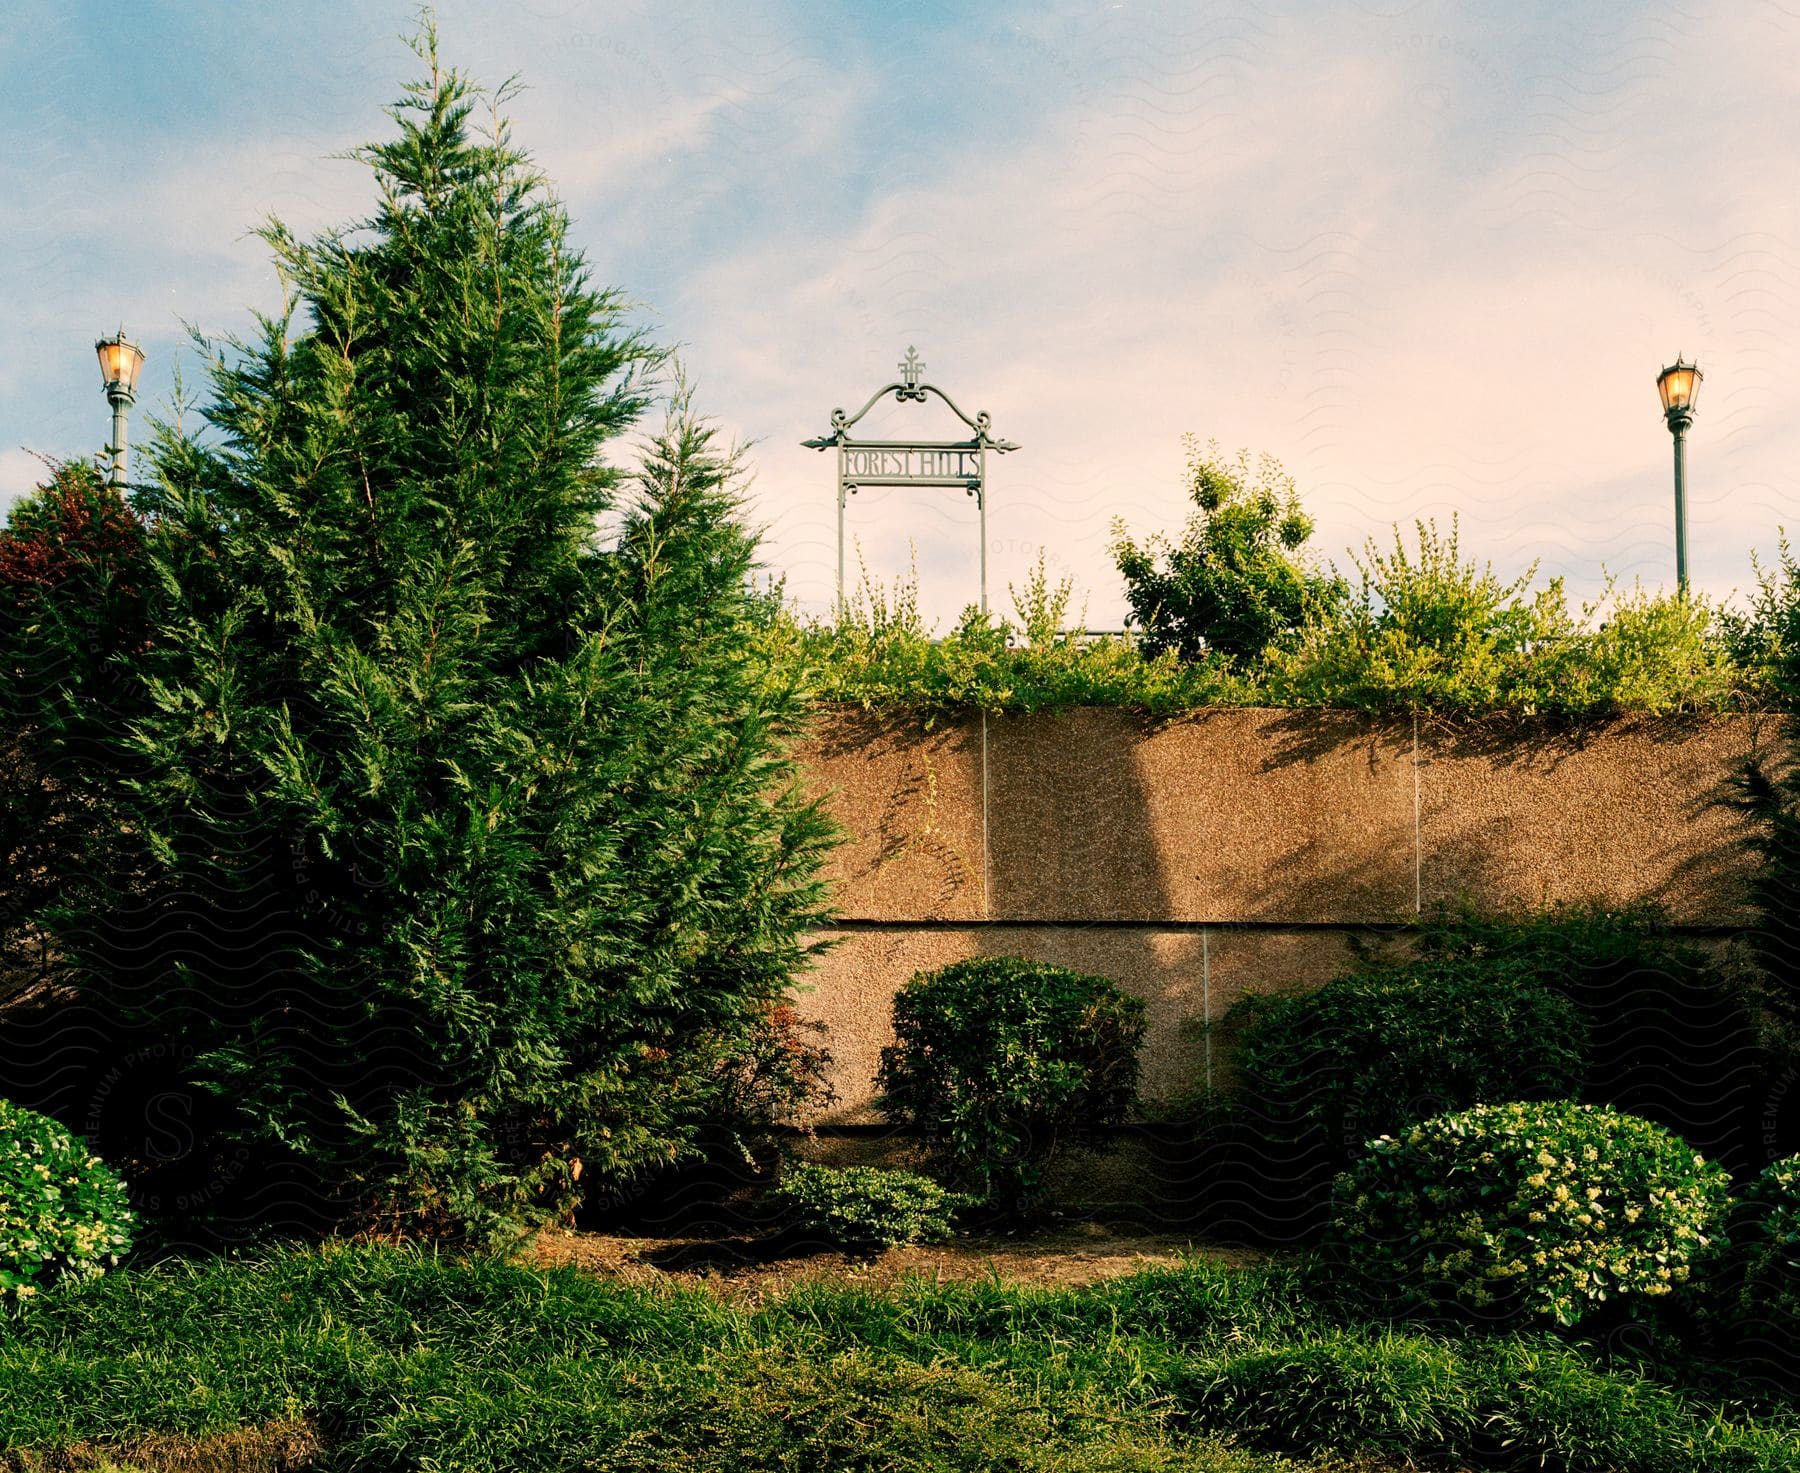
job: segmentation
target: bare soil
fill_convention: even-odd
[[[945,1282],[999,1281],[1049,1287],[1077,1287],[1155,1267],[1173,1266],[1195,1258],[1239,1267],[1269,1261],[1270,1254],[1253,1249],[1221,1246],[1122,1224],[1079,1222],[1014,1233],[994,1232],[963,1235],[944,1243],[893,1248],[876,1255],[854,1255],[790,1237],[657,1237],[551,1229],[539,1235],[527,1251],[528,1260],[542,1266],[572,1265],[599,1276],[634,1285],[667,1284],[707,1288],[728,1297],[762,1299],[803,1284],[827,1281],[882,1288],[913,1276]]]

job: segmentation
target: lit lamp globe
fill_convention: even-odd
[[[1685,362],[1678,356],[1677,362],[1661,371],[1657,381],[1665,417],[1673,420],[1678,414],[1691,420],[1698,388],[1703,377],[1696,365]]]
[[[1657,382],[1666,422],[1673,437],[1677,583],[1683,597],[1688,591],[1688,573],[1685,490],[1685,435],[1692,422],[1695,398],[1703,376],[1695,364],[1685,362],[1679,354],[1676,363],[1661,370]]]
[[[129,409],[134,400],[137,380],[144,356],[140,347],[126,339],[122,330],[115,336],[98,340],[95,346],[103,377],[104,392],[113,410],[112,438],[109,447],[112,464],[111,481],[116,485],[125,484]]]

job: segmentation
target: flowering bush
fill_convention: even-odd
[[[129,1248],[134,1215],[127,1204],[125,1188],[112,1171],[56,1121],[0,1099],[0,1297],[29,1297],[61,1273],[83,1278],[99,1274]]]
[[[1332,1246],[1374,1292],[1409,1305],[1453,1305],[1495,1317],[1530,1314],[1572,1326],[1599,1302],[1631,1296],[1663,1296],[1688,1278],[1695,1253],[1707,1244],[1709,1227],[1727,1199],[1727,1175],[1654,1123],[1605,1108],[1564,1102],[1511,1102],[1435,1117],[1398,1136],[1380,1136],[1338,1184],[1331,1229]]]
[[[863,1167],[833,1168],[805,1163],[788,1171],[770,1195],[794,1229],[844,1247],[883,1247],[940,1239],[949,1235],[953,1215],[968,1199],[949,1192],[927,1177],[908,1171]]]

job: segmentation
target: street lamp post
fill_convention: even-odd
[[[135,387],[143,359],[142,349],[126,339],[122,329],[115,336],[98,340],[95,346],[103,376],[104,391],[113,411],[112,437],[109,449],[111,456],[111,483],[117,486],[124,485],[126,477],[129,409],[135,398]]]
[[[1657,381],[1666,421],[1673,438],[1676,553],[1678,587],[1682,598],[1687,595],[1689,585],[1687,553],[1685,489],[1685,435],[1692,422],[1697,391],[1703,376],[1696,365],[1685,362],[1678,353],[1677,363],[1662,370]]]

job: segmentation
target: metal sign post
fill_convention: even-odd
[[[990,416],[984,411],[970,418],[937,386],[919,381],[924,366],[911,346],[899,367],[903,378],[880,389],[851,417],[838,408],[831,413],[832,433],[801,443],[821,451],[835,446],[838,453],[837,532],[837,603],[840,616],[844,608],[845,564],[844,524],[847,498],[865,487],[959,487],[978,501],[980,547],[980,608],[985,615],[988,609],[986,515],[987,452],[1005,453],[1020,448],[1016,443],[992,438]],[[925,402],[928,394],[935,394],[972,432],[972,438],[960,440],[858,440],[850,432],[878,401],[891,392],[898,402]]]

